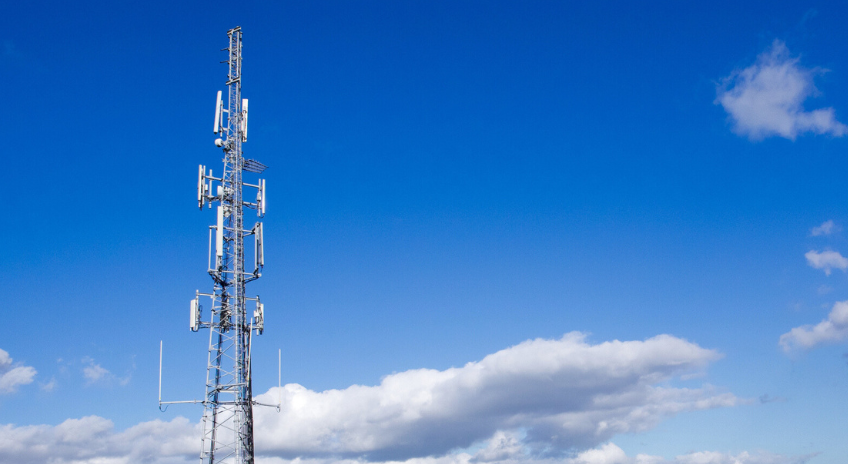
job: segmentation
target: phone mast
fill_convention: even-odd
[[[209,341],[205,395],[201,402],[204,406],[200,459],[202,463],[254,463],[253,404],[251,375],[251,342],[253,333],[261,334],[264,329],[264,307],[257,297],[248,297],[245,292],[245,284],[259,278],[264,265],[263,224],[257,221],[250,230],[244,227],[244,209],[255,210],[260,218],[265,214],[265,181],[261,179],[255,184],[245,183],[243,172],[261,173],[266,167],[257,161],[244,159],[242,148],[247,139],[248,101],[241,96],[242,80],[242,32],[240,26],[228,31],[228,69],[226,97],[219,91],[217,95],[214,132],[218,137],[214,142],[224,153],[222,174],[217,178],[204,166],[199,166],[198,201],[200,209],[216,204],[217,221],[215,226],[210,226],[208,273],[215,284],[212,293],[197,293],[190,306],[190,330],[209,329]],[[253,271],[246,272],[246,240],[253,236]],[[245,188],[256,189],[256,202],[245,200]],[[204,316],[200,298],[209,298],[209,311]],[[256,303],[252,318],[247,315],[247,301]]]

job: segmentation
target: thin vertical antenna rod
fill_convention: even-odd
[[[281,349],[278,349],[278,383],[279,399],[277,409],[278,407],[278,412],[282,404],[282,400],[281,377]]]
[[[161,399],[162,397],[161,393],[162,381],[162,346],[163,342],[164,341],[160,340],[160,344],[159,367],[159,371],[158,394],[158,398],[161,408],[161,403],[162,403]]]

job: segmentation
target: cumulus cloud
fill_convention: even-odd
[[[573,464],[633,464],[666,463],[662,458],[642,455],[630,457],[608,440],[616,434],[645,431],[666,418],[682,412],[737,405],[740,399],[712,387],[678,388],[670,385],[676,377],[701,370],[721,356],[716,352],[667,334],[640,341],[613,341],[590,345],[582,333],[570,333],[557,340],[532,339],[459,367],[445,370],[418,369],[388,375],[376,386],[355,385],[342,390],[313,391],[296,384],[273,388],[256,399],[273,405],[282,397],[281,413],[271,408],[254,408],[257,463],[304,464],[391,462],[410,464],[476,464],[480,463]],[[0,462],[74,464],[149,462],[170,463],[196,461],[199,448],[200,425],[181,418],[168,422],[152,420],[116,433],[110,420],[94,416],[69,420],[56,426],[0,426]],[[734,461],[696,461],[700,463],[784,464],[796,461],[756,461],[744,457]],[[678,464],[693,462],[684,457],[667,462]]]
[[[810,325],[806,325],[794,328],[780,337],[779,342],[780,346],[787,352],[797,348],[801,348],[808,349],[820,344],[838,342],[848,338],[848,301],[842,301],[834,304],[828,317],[824,320],[814,326]]]
[[[826,250],[827,251],[819,252],[811,250],[805,254],[808,265],[816,269],[823,269],[826,275],[830,275],[832,269],[839,269],[844,272],[848,267],[848,260],[838,252]]]
[[[824,72],[821,68],[808,69],[799,65],[799,58],[791,56],[783,41],[775,40],[770,48],[758,57],[756,63],[723,79],[718,86],[715,103],[723,107],[733,124],[733,131],[756,141],[771,136],[779,136],[793,140],[800,134],[808,132],[841,136],[848,132],[848,127],[836,120],[834,108],[824,108],[808,111],[803,108],[803,101],[818,92],[813,81],[815,76]]]
[[[167,464],[196,461],[199,450],[200,429],[182,417],[169,422],[157,421],[144,422],[121,432],[114,432],[112,421],[96,416],[89,416],[78,419],[69,419],[56,426],[41,425],[29,426],[0,425],[0,462],[14,462],[20,464],[38,464],[48,462],[52,464],[94,464],[98,463],[127,464],[139,462]]]
[[[0,426],[0,462],[68,464],[128,464],[140,462],[151,464],[183,464],[197,461],[200,427],[184,418],[178,418],[169,422],[157,421],[144,422],[121,432],[114,432],[112,421],[96,416],[91,416],[78,419],[70,419],[56,426],[43,425],[18,427],[10,425]],[[382,461],[383,464],[654,464],[803,464],[816,455],[788,456],[765,452],[732,454],[712,451],[694,452],[669,459],[659,456],[640,454],[630,457],[614,443],[607,443],[563,457],[538,457],[522,446],[516,435],[497,432],[477,453],[455,452],[437,456],[416,457],[400,461]],[[355,458],[306,457],[288,458],[264,455],[260,447],[256,459],[257,464],[367,464],[372,462],[363,457]]]
[[[669,459],[659,456],[640,454],[633,457],[629,456],[619,447],[613,443],[607,443],[597,447],[583,451],[571,457],[561,458],[535,458],[515,455],[508,458],[489,461],[480,460],[482,451],[475,454],[459,453],[436,457],[415,458],[404,461],[388,461],[384,464],[473,464],[481,462],[504,464],[804,464],[816,455],[788,456],[764,452],[751,453],[743,452],[736,454],[717,452],[698,452],[682,455]],[[335,460],[310,458],[293,460],[273,457],[256,459],[258,464],[363,464],[367,461],[351,459],[339,459]]]
[[[14,365],[13,360],[5,350],[0,349],[0,394],[16,392],[17,387],[32,383],[37,372],[33,367],[21,365]]]
[[[660,464],[759,464],[802,464],[807,462],[817,454],[813,454],[800,456],[787,456],[764,452],[756,453],[743,452],[735,455],[718,452],[698,452],[675,457],[673,460],[649,461],[646,462],[656,462]],[[640,464],[637,458],[635,464]]]
[[[522,445],[534,450],[556,453],[575,448],[589,448],[605,441],[616,434],[648,430],[663,419],[681,412],[735,405],[739,401],[732,394],[718,392],[710,387],[688,389],[657,385],[676,376],[698,370],[720,357],[717,352],[666,334],[643,341],[614,341],[590,345],[582,333],[571,333],[558,340],[531,340],[495,353],[461,367],[444,370],[417,369],[389,375],[377,386],[355,385],[345,389],[316,392],[295,384],[271,390],[258,401],[274,403],[282,396],[281,413],[259,411],[256,415],[257,446],[269,454],[284,457],[366,457],[371,460],[392,460],[443,454],[490,437],[498,431],[523,430]]]
[[[827,220],[819,226],[811,228],[811,236],[825,236],[840,231],[841,227],[835,224],[833,220]]]

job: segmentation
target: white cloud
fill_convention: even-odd
[[[838,252],[826,250],[827,251],[819,252],[811,250],[805,254],[808,265],[816,269],[823,269],[826,275],[830,275],[832,269],[839,269],[845,272],[848,267],[848,260]]]
[[[818,236],[829,235],[836,232],[840,231],[841,227],[835,224],[833,220],[828,220],[823,223],[819,226],[815,227],[811,229],[811,236]]]
[[[93,361],[93,359],[89,357],[85,357],[82,361],[86,365],[83,369],[83,374],[87,381],[87,384],[91,384],[107,380],[113,374],[109,371]]]
[[[481,462],[504,464],[804,464],[815,455],[787,456],[764,452],[751,453],[745,452],[734,454],[707,451],[687,454],[668,459],[658,456],[639,454],[634,457],[627,456],[623,450],[613,443],[606,443],[596,448],[588,449],[568,458],[536,458],[517,455],[509,458],[490,461],[481,461],[481,451],[474,455],[466,453],[458,453],[435,457],[414,458],[403,461],[386,461],[385,464],[473,464]],[[256,461],[260,464],[364,464],[369,461],[355,459],[322,459],[308,458],[286,459],[274,457],[258,457]]]
[[[799,66],[799,58],[791,56],[783,41],[775,40],[770,48],[759,56],[756,63],[723,79],[717,89],[716,104],[721,104],[733,123],[733,131],[756,141],[771,136],[779,136],[793,140],[800,134],[808,132],[841,136],[848,132],[848,127],[836,120],[834,108],[824,108],[808,111],[803,108],[803,102],[809,97],[818,93],[813,81],[815,75],[823,73],[822,69],[807,69]]]
[[[443,371],[420,369],[388,375],[376,386],[355,385],[345,389],[314,392],[294,383],[268,392],[258,400],[274,404],[282,394],[282,413],[260,410],[256,412],[257,446],[279,457],[309,456],[366,457],[372,460],[405,459],[417,456],[440,455],[491,437],[497,431],[523,430],[522,444],[531,449],[552,451],[592,447],[619,433],[637,432],[649,429],[663,419],[680,412],[736,405],[737,397],[708,388],[686,389],[656,385],[676,376],[700,369],[719,357],[718,353],[666,334],[643,341],[613,341],[590,346],[582,333],[571,333],[558,340],[530,340],[485,357],[483,360]]]
[[[488,441],[485,447],[479,450],[474,456],[472,461],[477,462],[486,462],[501,461],[510,458],[514,459],[523,457],[525,451],[522,445],[520,435],[512,431],[508,432],[498,431]]]
[[[672,461],[657,461],[658,463],[667,464],[804,464],[816,455],[814,454],[799,456],[787,456],[764,452],[756,453],[742,452],[735,455],[717,452],[698,452],[675,457]]]
[[[125,464],[140,462],[165,464],[197,461],[199,450],[200,429],[182,417],[169,422],[157,421],[144,422],[119,433],[113,432],[113,422],[97,416],[89,416],[78,419],[69,419],[56,426],[41,425],[29,426],[0,425],[0,462],[14,462],[20,464],[32,464],[48,462],[52,464]]]
[[[177,418],[169,422],[157,421],[144,422],[121,432],[114,432],[112,421],[96,416],[90,416],[79,419],[70,419],[56,426],[43,425],[16,427],[12,425],[0,425],[0,462],[14,462],[18,464],[31,464],[47,462],[54,464],[128,464],[142,462],[149,464],[179,464],[196,462],[199,449],[200,425],[190,423],[186,418]],[[803,464],[816,455],[792,456],[779,455],[766,452],[733,454],[710,451],[689,453],[669,459],[659,456],[641,454],[631,457],[613,443],[605,443],[566,457],[536,457],[503,434],[495,434],[485,448],[473,454],[466,452],[449,453],[438,456],[416,457],[400,461],[380,461],[384,464],[663,464]],[[371,462],[365,458],[311,457],[284,458],[266,455],[259,447],[256,458],[257,464],[367,464]],[[500,446],[491,442],[506,439],[509,452],[490,454]]]
[[[55,390],[57,386],[57,382],[54,376],[49,382],[40,385],[41,390],[47,392],[51,392]]]
[[[640,455],[629,457],[608,439],[616,434],[640,432],[679,412],[735,405],[740,401],[731,394],[718,392],[710,386],[692,389],[669,387],[669,381],[688,372],[700,370],[720,357],[717,352],[666,334],[643,341],[615,341],[589,345],[581,333],[570,333],[558,340],[531,340],[495,353],[479,361],[443,371],[420,369],[388,375],[376,386],[355,385],[345,389],[314,392],[294,383],[258,396],[257,401],[274,404],[282,392],[283,402],[280,414],[272,408],[254,408],[258,464],[364,464],[368,462],[393,462],[397,464],[726,464],[797,464],[804,461],[780,457],[767,461],[760,455],[705,454],[707,461],[695,453],[668,461],[656,456]],[[0,462],[70,464],[126,464],[137,462],[169,464],[196,461],[199,448],[200,425],[179,417],[169,422],[150,421],[116,433],[110,420],[94,416],[67,420],[56,426],[0,426]]]
[[[834,304],[828,318],[814,326],[810,325],[806,325],[794,328],[780,337],[779,344],[786,351],[790,351],[794,348],[811,348],[819,344],[837,342],[848,338],[848,301],[842,301]]]
[[[21,365],[14,365],[13,360],[5,350],[0,349],[0,394],[14,392],[20,386],[32,383],[37,372],[33,367]]]
[[[82,357],[82,363],[86,365],[83,368],[83,374],[86,380],[86,385],[100,384],[101,385],[112,385],[115,381],[122,386],[124,386],[128,384],[131,378],[130,374],[124,377],[118,377],[108,370],[97,363],[90,357]]]

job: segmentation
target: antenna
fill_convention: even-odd
[[[264,216],[265,208],[265,181],[262,179],[260,179],[257,189],[256,203],[257,207],[257,216],[262,217]]]
[[[163,342],[164,341],[160,340],[159,366],[159,371],[158,394],[158,398],[160,406],[160,409],[162,404],[161,397],[162,375],[162,360]]]
[[[247,139],[248,100],[241,97],[242,55],[242,32],[240,26],[228,31],[228,61],[227,91],[217,91],[213,133],[220,136],[214,143],[224,151],[223,174],[218,179],[203,165],[199,165],[197,201],[200,207],[217,202],[215,225],[209,227],[209,260],[206,268],[213,281],[213,292],[207,293],[197,292],[190,304],[190,330],[209,329],[209,338],[205,395],[202,400],[162,402],[161,391],[162,342],[160,351],[159,406],[184,402],[204,405],[200,457],[203,464],[230,463],[241,464],[254,462],[253,405],[261,405],[279,408],[279,405],[266,405],[255,401],[252,396],[251,358],[253,333],[262,334],[264,330],[264,304],[257,298],[248,298],[245,293],[246,284],[261,277],[260,271],[264,265],[264,236],[262,223],[257,223],[252,230],[244,230],[244,208],[255,209],[261,218],[265,212],[265,180],[258,180],[256,185],[244,182],[244,173],[260,173],[267,167],[258,161],[243,159],[242,145]],[[250,234],[254,235],[256,269],[252,274],[245,272],[245,239]],[[208,320],[202,320],[200,297],[211,298]],[[245,202],[247,188],[257,188],[257,203]],[[252,320],[247,316],[246,301],[256,301]],[[215,264],[212,268],[212,229],[215,229]],[[280,381],[281,362],[278,358],[278,385]]]
[[[216,268],[220,268],[222,264],[221,262],[223,258],[224,252],[224,206],[218,206],[217,209],[216,243]]]
[[[279,412],[282,404],[282,400],[281,377],[281,349],[278,349],[278,384],[279,398],[277,408],[277,412]]]
[[[248,118],[248,99],[243,99],[242,102],[242,142],[246,142],[247,138]]]
[[[262,173],[267,167],[262,163],[253,159],[249,159],[245,161],[244,170],[249,172],[258,173]]]
[[[266,187],[264,178],[261,182],[262,199],[261,208],[259,208],[261,211],[261,217],[264,217],[265,213],[266,205]]]
[[[201,315],[199,301],[198,296],[190,301],[190,328],[192,332],[197,332],[200,325]]]
[[[223,106],[222,97],[222,91],[218,91],[217,93],[215,113],[215,119],[213,133],[218,134],[221,130],[221,126],[222,104]]]
[[[204,205],[205,197],[205,166],[201,165],[199,167],[198,184],[197,188],[198,188],[197,198],[198,198],[199,207],[202,211]]]
[[[254,326],[257,330],[260,335],[264,332],[264,305],[257,300],[256,304],[256,308],[254,311],[254,319],[255,323]]]
[[[256,273],[260,272],[264,265],[264,246],[263,241],[264,227],[262,223],[258,223],[254,226],[255,248],[255,259]]]

